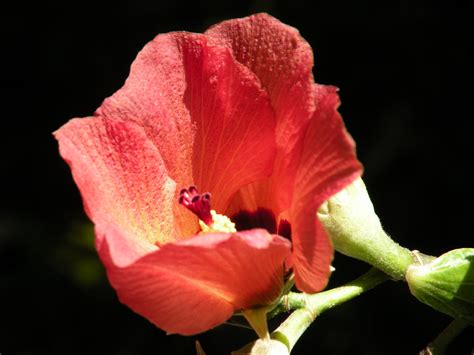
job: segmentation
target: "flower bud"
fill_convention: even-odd
[[[474,248],[464,248],[453,250],[444,254],[430,262],[426,264],[418,265],[413,265],[408,268],[406,277],[411,293],[420,301],[443,313],[457,319],[463,319],[474,325]]]
[[[331,238],[335,248],[339,252],[346,255],[366,262],[378,268],[395,279],[403,279],[407,268],[414,260],[410,251],[399,246],[384,232],[379,219],[375,211],[362,179],[359,178],[353,183],[321,205],[318,211],[317,215]]]

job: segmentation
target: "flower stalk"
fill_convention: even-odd
[[[352,299],[382,283],[389,277],[377,269],[373,268],[365,274],[353,281],[343,286],[319,293],[313,295],[290,293],[287,299],[289,307],[299,308],[292,313],[271,335],[272,339],[278,340],[286,345],[290,351],[294,346],[300,337],[314,320],[319,315],[325,311]]]
[[[279,314],[302,308],[306,305],[306,299],[307,295],[303,293],[290,292],[283,296],[282,296],[278,304],[268,314],[268,318],[270,319]]]

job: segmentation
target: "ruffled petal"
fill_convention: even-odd
[[[356,157],[354,143],[346,131],[340,115],[337,111],[339,100],[336,87],[318,85],[315,89],[318,105],[311,122],[304,140],[304,148],[301,161],[296,175],[294,195],[290,211],[290,216],[292,228],[293,254],[293,262],[296,286],[304,292],[316,292],[324,288],[329,278],[333,252],[332,245],[327,234],[316,216],[316,211],[322,203],[331,196],[338,192],[361,175],[362,167]]]
[[[211,43],[216,43],[227,46],[232,49],[233,56],[257,75],[263,87],[267,90],[276,114],[277,122],[276,132],[278,145],[278,152],[275,165],[275,172],[271,180],[264,183],[260,183],[241,190],[240,208],[247,209],[252,206],[271,207],[277,212],[288,208],[291,198],[294,176],[302,148],[302,139],[304,132],[315,109],[313,88],[314,82],[312,74],[313,60],[312,50],[296,29],[286,25],[266,14],[259,14],[244,18],[226,21],[212,27],[204,34],[210,38]]]
[[[257,229],[233,234],[222,233],[202,235],[183,241],[167,244],[158,250],[138,259],[130,256],[127,238],[113,228],[98,226],[96,230],[97,234],[97,248],[107,270],[107,275],[122,302],[166,332],[189,335],[205,331],[218,325],[226,320],[237,310],[270,303],[278,296],[283,284],[284,261],[290,253],[290,243],[282,237],[269,235],[266,231]]]
[[[275,153],[275,117],[267,94],[260,86],[258,78],[247,68],[233,59],[228,48],[208,45],[206,36],[181,32],[158,36],[142,50],[133,64],[129,78],[123,88],[103,103],[97,114],[115,119],[131,120],[141,125],[160,152],[171,177],[182,187],[194,184],[201,190],[213,192],[213,208],[222,212],[231,196],[242,186],[269,176],[272,170]]]
[[[142,128],[131,122],[121,122],[98,118],[72,119],[54,133],[59,143],[60,154],[69,165],[75,181],[81,192],[86,212],[95,224],[113,224],[126,234],[133,235],[145,251],[154,244],[173,240],[174,230],[172,207],[176,187],[174,182],[169,178],[160,155],[156,148],[147,138]]]

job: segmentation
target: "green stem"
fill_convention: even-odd
[[[414,263],[414,256],[410,250],[401,246],[395,242],[380,228],[380,230],[374,232],[374,234],[365,233],[359,238],[363,241],[358,246],[353,248],[353,257],[355,256],[360,259],[381,270],[396,280],[403,280],[409,266]]]
[[[455,319],[423,350],[420,353],[420,355],[441,355],[445,354],[446,349],[453,339],[459,335],[469,324],[468,322],[460,319]]]
[[[278,304],[268,314],[268,318],[270,319],[279,314],[282,313],[297,309],[302,308],[306,305],[306,299],[307,295],[300,293],[290,292],[283,296],[282,296]]]
[[[289,299],[293,299],[294,306],[299,305],[302,307],[293,312],[271,335],[272,338],[285,344],[291,352],[291,350],[297,341],[304,332],[319,314],[329,309],[345,302],[367,291],[388,279],[387,275],[374,268],[357,279],[343,286],[323,292],[311,295],[303,294],[296,296],[298,294],[290,294]]]

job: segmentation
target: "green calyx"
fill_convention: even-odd
[[[411,293],[420,301],[443,313],[457,319],[462,319],[474,325],[474,248],[465,248],[453,250],[444,254],[428,263],[419,265],[411,265],[407,271],[406,277]]]

